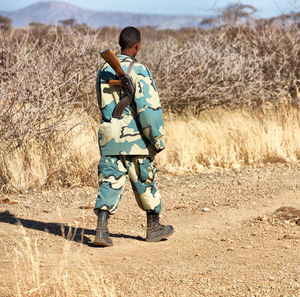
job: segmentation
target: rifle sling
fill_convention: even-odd
[[[125,96],[121,98],[117,105],[116,105],[114,109],[113,114],[112,116],[115,118],[119,118],[123,117],[121,116],[124,109],[131,103],[132,99],[127,95],[125,95]],[[135,62],[136,61],[131,61],[127,69],[126,74],[126,75],[130,76],[129,75],[132,69]]]
[[[101,94],[100,81],[101,81],[100,77],[100,73],[98,71],[96,82],[96,93],[97,95],[98,105],[101,106]]]

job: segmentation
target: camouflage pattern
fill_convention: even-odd
[[[161,197],[155,185],[155,175],[158,170],[152,157],[138,156],[102,156],[100,160],[98,169],[99,185],[99,189],[94,210],[97,215],[99,210],[108,210],[110,214],[114,214],[119,204],[121,196],[128,178],[129,177],[135,196],[137,202],[141,209],[145,210],[153,210],[158,214],[161,210]]]
[[[141,209],[145,210],[153,210],[158,214],[161,210],[161,198],[155,184],[155,176],[157,169],[154,159],[155,153],[165,148],[162,139],[164,132],[164,124],[162,118],[162,112],[159,98],[156,87],[149,69],[134,58],[126,55],[118,55],[123,71],[131,77],[135,90],[135,97],[132,103],[123,110],[122,118],[112,118],[113,110],[124,94],[119,86],[110,86],[107,81],[118,79],[116,74],[109,64],[105,63],[98,72],[97,87],[98,102],[102,117],[99,130],[98,139],[101,156],[98,168],[99,186],[98,194],[94,210],[97,215],[99,210],[107,210],[113,215],[116,211],[123,191],[128,177],[129,177],[137,202]],[[130,73],[127,73],[127,68],[134,63]]]
[[[118,55],[123,71],[126,72],[130,62],[134,61],[133,68],[129,74],[135,87],[135,97],[133,102],[123,110],[122,119],[113,118],[112,115],[114,108],[123,95],[120,87],[116,86],[109,86],[108,81],[118,79],[114,70],[106,63],[101,67],[98,74],[97,87],[98,101],[102,117],[98,137],[101,156],[126,155],[150,155],[165,148],[162,139],[164,132],[164,123],[163,123],[161,106],[156,86],[153,80],[151,73],[147,67],[135,60],[135,58],[125,55]]]

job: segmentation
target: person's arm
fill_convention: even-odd
[[[142,127],[145,136],[153,146],[156,153],[157,153],[164,149],[165,147],[162,139],[164,135],[164,123],[162,117],[162,112],[161,105],[159,97],[156,86],[152,77],[151,73],[147,67],[142,65],[143,66],[137,66],[136,72],[137,76],[135,96],[134,100],[135,100],[140,123]]]

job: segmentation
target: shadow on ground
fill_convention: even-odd
[[[5,212],[0,212],[0,222],[15,225],[22,225],[24,228],[36,230],[48,233],[65,238],[67,240],[75,241],[90,246],[94,246],[91,241],[86,235],[91,235],[95,236],[96,231],[92,229],[86,229],[78,227],[69,226],[63,223],[49,223],[28,219],[21,218],[17,217],[13,214],[8,211],[3,211]],[[145,240],[139,236],[134,236],[123,234],[110,234],[111,237],[120,238],[125,238],[143,241]]]

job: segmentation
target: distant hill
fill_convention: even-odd
[[[11,18],[15,27],[25,27],[31,22],[38,22],[46,24],[57,24],[60,20],[64,20],[74,18],[78,24],[83,23],[96,28],[96,27],[111,26],[122,27],[130,25],[139,26],[151,26],[160,29],[178,29],[184,27],[195,27],[199,26],[204,17],[203,16],[187,15],[163,15],[145,14],[123,13],[115,12],[95,11],[78,7],[68,3],[52,1],[42,1],[33,4],[22,9],[11,12],[0,12],[0,14]]]

